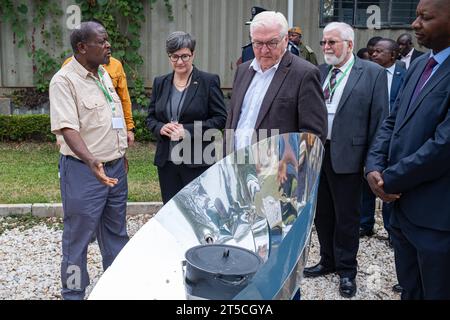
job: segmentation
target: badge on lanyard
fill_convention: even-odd
[[[124,127],[124,121],[123,117],[117,117],[115,113],[118,108],[120,108],[120,104],[115,102],[111,102],[112,105],[111,105],[113,113],[112,122],[113,129],[123,129]]]
[[[113,129],[123,129],[124,127],[124,122],[122,117],[112,117],[112,123]]]

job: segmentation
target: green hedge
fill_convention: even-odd
[[[49,115],[0,115],[0,141],[28,141],[51,142],[55,141],[55,136],[50,131],[50,119]],[[145,126],[145,121],[146,115],[141,113],[134,113],[133,116],[136,128],[136,134],[135,139],[140,142],[149,141],[155,141],[155,139]]]
[[[55,136],[50,131],[50,119],[48,115],[14,115],[8,116],[4,115],[0,115],[0,141],[55,141]]]

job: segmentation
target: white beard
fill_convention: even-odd
[[[348,44],[347,46],[345,42],[344,47],[344,49],[340,57],[335,56],[337,55],[331,54],[324,54],[324,59],[326,63],[326,64],[335,66],[343,62],[345,59],[347,55]]]
[[[325,59],[326,64],[335,66],[336,65],[340,64],[345,58],[346,55],[344,54],[340,56],[342,57],[337,57],[333,54],[334,55],[326,55],[325,53],[324,57],[324,61]]]

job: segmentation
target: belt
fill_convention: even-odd
[[[104,162],[102,162],[103,166],[113,166],[119,162],[122,158],[118,158],[110,161]],[[68,155],[65,156],[65,157],[72,160],[85,164],[84,161],[81,160],[72,156]]]

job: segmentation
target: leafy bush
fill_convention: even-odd
[[[0,141],[55,141],[55,136],[50,131],[50,119],[48,115],[12,115],[10,116],[0,115]]]
[[[139,112],[133,112],[133,119],[135,123],[136,132],[135,135],[135,140],[140,142],[149,141],[156,141],[156,139],[153,135],[147,128],[145,124],[145,120],[147,116],[146,114]]]
[[[0,141],[28,141],[51,142],[55,141],[55,135],[50,132],[50,119],[49,115],[0,115]],[[136,128],[136,141],[142,142],[147,141],[155,141],[155,139],[145,126],[145,121],[146,115],[142,113],[134,113],[133,116]]]

